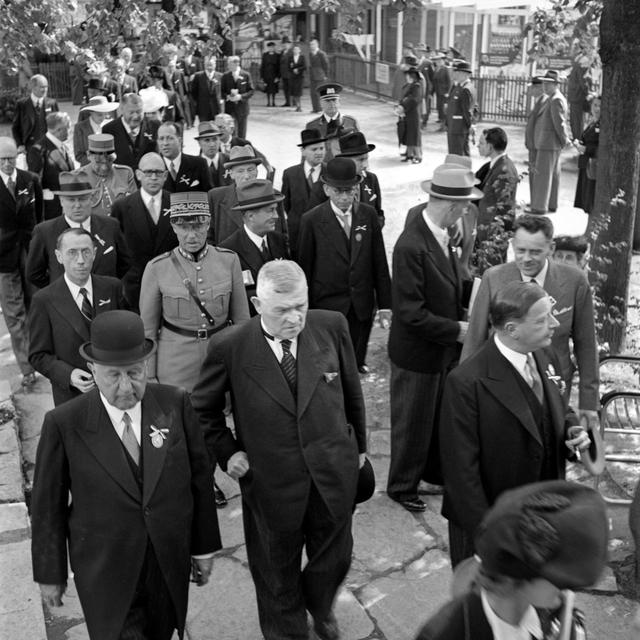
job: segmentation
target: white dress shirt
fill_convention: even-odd
[[[110,404],[104,395],[100,391],[100,397],[115,430],[121,441],[122,439],[125,427],[123,420],[124,410],[119,409]],[[134,407],[126,410],[131,420],[131,424],[132,430],[137,441],[140,446],[142,445],[141,438],[141,402],[139,401]]]
[[[63,277],[69,289],[75,303],[79,310],[82,311],[83,296],[79,293],[81,287],[72,282],[65,273]],[[89,302],[93,307],[93,299],[92,280],[90,276],[87,281],[83,286],[86,289]]]
[[[163,156],[164,161],[168,171],[171,172],[171,164],[173,163],[175,169],[176,175],[179,171],[181,162],[181,158],[182,154],[180,152],[177,157],[172,160],[168,158]]]
[[[481,600],[484,613],[491,629],[495,640],[531,640],[531,636],[537,640],[543,640],[543,634],[539,617],[532,605],[528,607],[518,625],[513,625],[503,620],[494,612],[489,603],[484,589],[481,589]]]
[[[268,332],[261,320],[261,326],[264,334],[265,339],[267,343],[273,352],[278,362],[280,363],[284,355],[280,340],[277,338],[273,338],[267,337]],[[297,358],[297,341],[298,339],[297,336],[291,340],[290,351],[294,358]]]
[[[263,242],[266,241],[266,236],[260,236],[256,234],[248,228],[245,223],[244,229],[249,238],[256,246],[260,250],[262,250]],[[267,245],[268,247],[268,242]]]
[[[431,221],[427,214],[425,209],[422,213],[423,218],[428,227],[441,247],[447,258],[448,258],[450,253],[449,248],[449,240],[450,238],[447,229],[440,227]]]
[[[66,153],[68,151],[63,141],[62,141],[48,131],[47,130],[46,136],[56,147],[57,149]]]
[[[34,108],[37,108],[38,106],[43,107],[44,103],[44,99],[36,96],[32,93],[31,92],[30,97]]]
[[[153,220],[157,223],[162,212],[162,191],[158,192],[156,195],[152,196],[145,191],[142,187],[140,190],[140,195],[147,210],[150,211],[150,206],[152,201],[153,201],[155,209],[154,209],[157,217]]]
[[[520,272],[521,278],[523,282],[530,282],[533,278],[540,287],[544,288],[544,284],[546,277],[548,271],[549,263],[548,259],[547,259],[544,266],[541,270],[536,276],[532,277],[533,276],[528,276]]]
[[[306,178],[309,174],[309,171],[312,171],[312,180],[314,183],[318,181],[321,170],[321,163],[313,167],[305,160],[304,165],[304,173]]]
[[[352,225],[352,205],[347,210],[343,212],[343,211],[333,204],[333,202],[329,201],[331,206],[332,210],[336,216],[336,218],[343,229],[345,228],[345,223],[343,217],[346,216],[350,226]]]
[[[17,185],[17,171],[18,170],[14,169],[13,173],[9,175],[5,174],[4,172],[0,171],[0,176],[2,179],[5,185],[8,189],[8,182],[10,179],[12,180],[14,185]]]
[[[134,130],[122,119],[122,123],[124,127],[126,132],[129,136],[133,138],[137,138],[138,135],[140,130],[140,127]]]
[[[91,216],[89,215],[85,221],[81,223],[73,221],[68,217],[64,214],[64,219],[70,228],[82,228],[86,230],[91,233]]]
[[[497,334],[494,334],[494,340],[498,350],[510,363],[518,372],[528,385],[530,385],[530,376],[526,368],[527,358],[528,354],[519,353],[508,347],[502,343]]]

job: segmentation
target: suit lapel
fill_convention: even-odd
[[[350,239],[350,252],[351,264],[355,264],[362,248],[364,237],[372,231],[366,227],[367,218],[362,213],[358,202],[354,202],[352,213],[352,221]]]
[[[142,403],[141,447],[143,454],[143,505],[147,504],[152,496],[162,471],[169,446],[174,440],[171,434],[172,425],[170,416],[163,412],[151,389],[147,388]],[[152,426],[158,429],[168,429],[167,438],[162,440],[162,446],[156,448],[152,443],[151,435],[153,435]]]
[[[73,169],[73,167],[70,167],[60,151],[48,138],[47,143],[49,146],[49,156],[52,161],[63,171],[69,171]]]
[[[74,300],[63,276],[61,276],[51,284],[51,303],[58,312],[71,326],[84,342],[89,341],[89,328],[87,322],[82,315]],[[94,306],[95,304],[95,294],[94,296]]]
[[[549,377],[549,375],[556,375],[557,371],[552,373],[552,365],[542,350],[533,353],[542,382],[545,397],[549,406],[555,431],[561,440],[564,440],[565,425],[565,413],[564,402],[557,386]]]
[[[170,194],[164,191],[163,190],[161,200],[161,209],[158,220],[155,244],[156,249],[162,245],[168,233],[170,232],[171,228],[169,215],[165,215],[165,211],[170,211]],[[142,202],[143,209],[146,208]]]
[[[225,204],[224,208],[228,213],[229,218],[239,229],[243,228],[243,222],[242,213],[239,211],[233,211],[232,208],[238,203],[236,189],[234,185],[231,189],[229,189],[225,197]]]
[[[91,391],[92,396],[87,413],[86,422],[79,422],[76,429],[98,462],[105,470],[130,496],[139,501],[141,497],[139,488],[127,461],[123,446],[103,405],[98,390]]]
[[[553,298],[554,302],[559,303],[564,297],[564,284],[558,276],[556,265],[553,260],[548,260],[548,268],[544,283],[544,288],[548,295]]]
[[[322,352],[319,347],[311,328],[307,325],[303,331],[299,334],[296,362],[297,362],[297,414],[300,418],[306,409],[314,392],[324,373],[322,365]]]
[[[109,287],[105,285],[103,280],[99,279],[92,275],[93,301],[94,312],[96,315],[105,311],[114,309],[117,301],[113,300],[111,296],[111,291]]]
[[[264,264],[263,258],[256,245],[251,241],[243,227],[240,231],[240,239],[242,255],[249,266],[256,274]]]
[[[0,177],[0,204],[3,210],[7,210],[11,214],[15,215],[17,212],[17,193],[18,189],[16,187],[16,199],[14,200],[5,184],[4,180]],[[18,175],[16,182],[18,184],[20,179]]]
[[[104,227],[99,215],[91,215],[91,235],[95,238],[97,247],[96,255],[92,269],[92,273],[95,273],[102,257],[104,253],[107,241],[104,237],[103,231]]]
[[[134,196],[130,204],[129,214],[136,229],[137,234],[142,238],[149,239],[149,227],[146,220],[147,210],[139,190],[137,191]]]
[[[421,230],[426,241],[428,249],[428,255],[439,271],[453,283],[457,287],[458,283],[450,261],[445,254],[421,215],[420,214],[418,223]]]
[[[323,204],[322,215],[320,221],[320,228],[327,238],[329,242],[329,246],[333,246],[338,253],[348,262],[350,262],[350,257],[344,231],[334,214],[329,201]]]

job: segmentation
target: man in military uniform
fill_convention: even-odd
[[[88,178],[91,185],[95,190],[90,200],[91,213],[107,215],[111,215],[111,209],[114,201],[137,191],[137,187],[132,169],[124,165],[114,164],[115,154],[114,137],[110,134],[91,134],[88,138],[88,145],[87,156],[90,164],[76,171],[82,171]]]
[[[474,125],[477,119],[478,111],[476,96],[470,81],[472,71],[471,66],[467,61],[459,60],[454,63],[453,74],[454,85],[450,92],[447,106],[446,117],[448,148],[448,153],[453,154],[469,156],[470,152],[469,137],[474,134]]]
[[[328,138],[325,144],[326,148],[325,163],[339,153],[338,137],[350,131],[359,129],[357,122],[353,117],[340,114],[340,94],[343,89],[342,85],[335,83],[326,83],[317,87],[323,114],[305,124],[307,129],[316,129],[320,131],[321,137]]]

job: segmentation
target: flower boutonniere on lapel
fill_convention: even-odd
[[[150,425],[151,432],[149,435],[152,445],[156,448],[161,448],[164,444],[167,438],[167,434],[169,433],[169,429],[163,428],[165,429],[158,428],[153,425]]]
[[[549,363],[547,368],[546,373],[548,380],[556,385],[562,395],[566,390],[566,384],[561,376],[557,375],[553,364]]]

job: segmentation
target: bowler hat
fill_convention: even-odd
[[[133,312],[124,310],[111,310],[97,315],[90,325],[90,341],[86,342],[79,347],[80,355],[86,360],[99,364],[116,366],[132,364],[144,360],[154,353],[156,349],[156,343],[153,339],[145,338],[144,325],[139,315]]]
[[[359,471],[355,500],[356,504],[364,502],[371,498],[375,491],[375,475],[371,464],[368,458],[365,458],[365,462]]]
[[[275,190],[271,181],[263,179],[255,179],[237,185],[236,191],[238,204],[231,208],[236,211],[245,211],[264,207],[284,200],[284,195]]]
[[[105,153],[111,153],[115,151],[114,136],[110,134],[99,133],[101,134],[90,134],[88,137],[88,152]]]
[[[438,198],[448,200],[473,200],[483,198],[483,192],[473,186],[476,182],[476,177],[473,171],[457,164],[444,164],[435,169],[432,179],[421,183],[422,189],[431,195]]]
[[[60,172],[59,177],[59,190],[52,191],[55,195],[64,196],[79,196],[92,194],[95,190],[90,181],[88,174],[81,170],[71,172]]]
[[[211,216],[210,209],[206,192],[194,192],[179,192],[170,194],[170,219],[194,216]]]
[[[80,109],[80,111],[92,111],[100,113],[107,113],[116,110],[119,106],[119,102],[109,102],[105,96],[94,96],[89,99],[87,104]]]
[[[471,65],[468,61],[464,60],[455,60],[453,64],[453,70],[456,71],[464,72],[468,73],[472,73]]]
[[[358,131],[353,131],[344,135],[339,138],[340,152],[336,157],[347,157],[358,156],[366,154],[375,149],[375,145],[367,143],[364,134]]]
[[[503,493],[484,518],[475,535],[475,547],[484,568],[489,573],[527,580],[538,578],[546,579],[560,589],[574,589],[588,587],[597,581],[604,567],[607,555],[608,523],[605,504],[598,492],[585,486],[560,480],[526,485]]]
[[[558,83],[559,79],[559,75],[557,70],[549,69],[543,76],[539,76],[542,82],[551,82]]]
[[[100,90],[102,89],[101,85],[101,81],[100,78],[91,78],[88,80],[87,87],[89,89],[96,90]]]
[[[237,165],[248,164],[254,164],[256,165],[261,164],[262,160],[255,155],[255,151],[251,145],[247,145],[243,146],[235,146],[230,149],[229,160],[224,163],[224,168],[227,169]]]
[[[356,167],[355,163],[347,158],[337,157],[329,161],[320,177],[321,181],[329,186],[337,188],[347,188],[352,187],[360,183],[362,178],[356,171]]]
[[[342,85],[338,83],[332,82],[334,83],[326,83],[322,84],[317,87],[317,92],[320,99],[333,99],[338,98],[343,89]]]
[[[323,137],[319,129],[306,129],[301,131],[301,143],[296,146],[303,148],[307,146],[324,142],[329,138]]]
[[[199,122],[198,129],[198,135],[194,137],[196,140],[204,138],[215,137],[219,137],[223,135],[222,131],[219,128],[214,122],[210,121]]]

